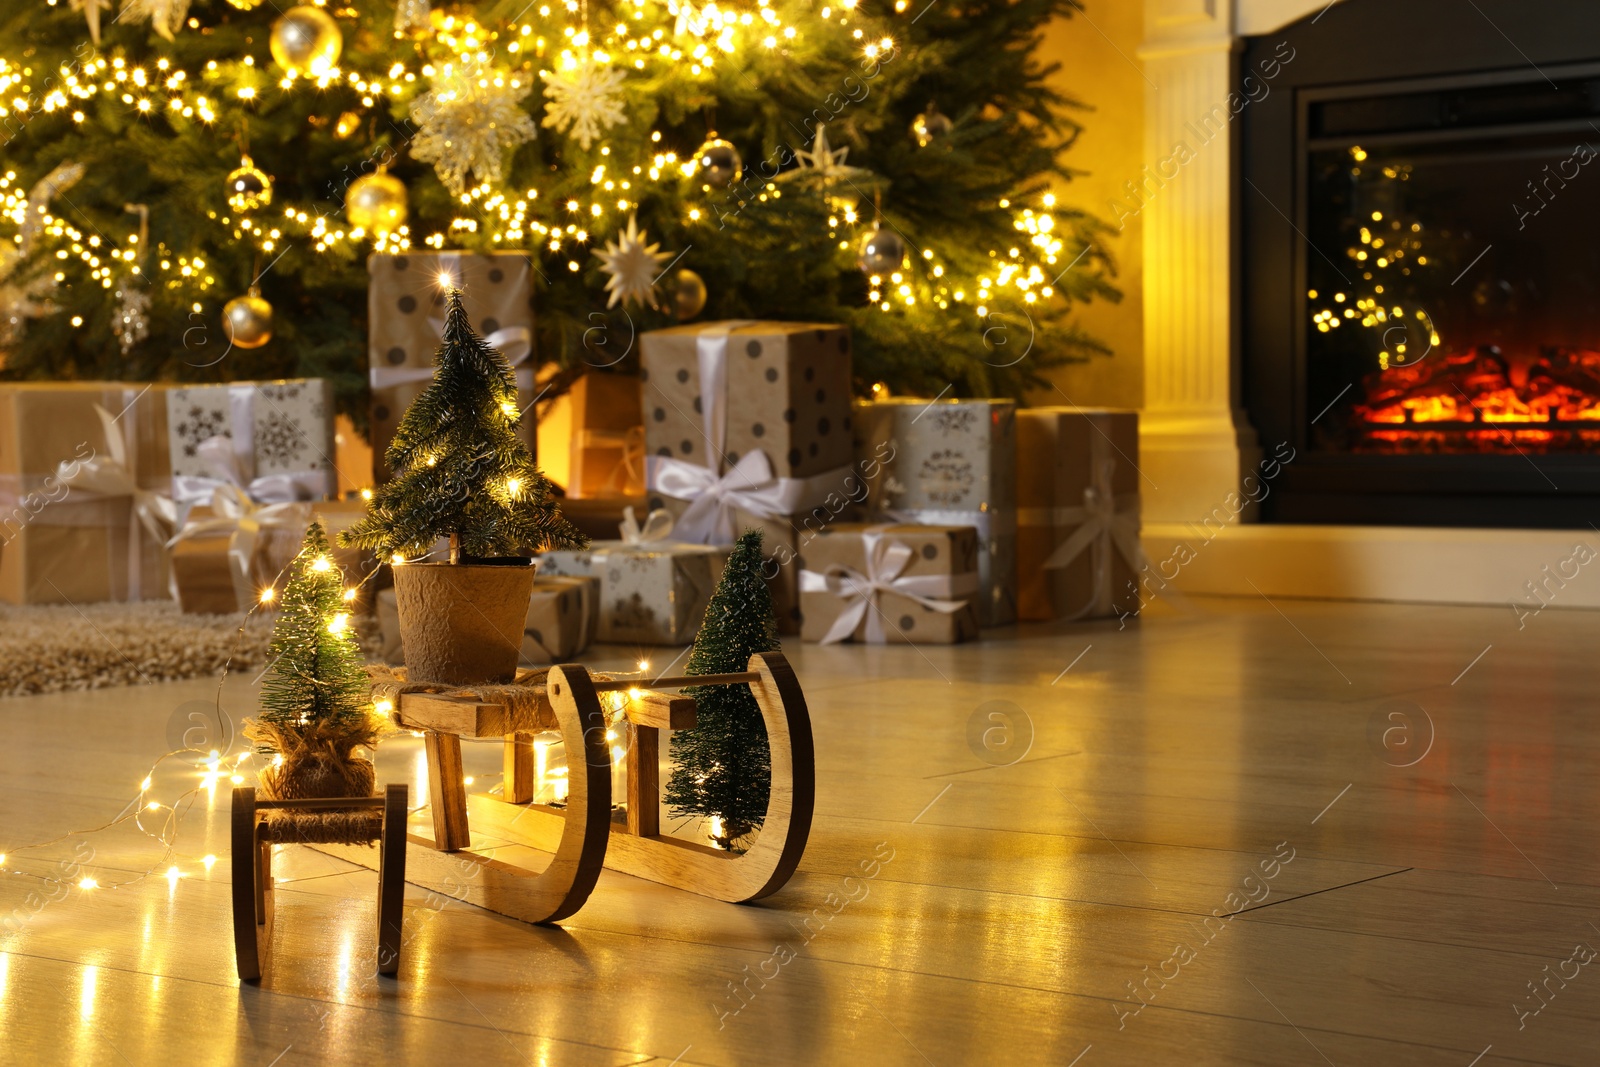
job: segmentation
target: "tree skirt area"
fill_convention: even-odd
[[[0,697],[77,690],[217,676],[231,658],[231,671],[262,667],[274,616],[252,616],[241,634],[242,615],[184,615],[173,601],[147,601],[138,603],[106,603],[77,606],[0,606]]]

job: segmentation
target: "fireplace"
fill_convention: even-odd
[[[1600,519],[1600,42],[1600,14],[1591,5],[1558,0],[1538,5],[1482,1],[1480,13],[1451,0],[1351,0],[1276,33],[1245,40],[1243,70],[1294,49],[1270,93],[1239,116],[1242,398],[1263,445],[1289,440],[1299,453],[1261,509],[1265,522],[1457,526],[1584,527]],[[1510,30],[1522,55],[1509,49],[1490,23]]]

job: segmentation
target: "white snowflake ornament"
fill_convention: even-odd
[[[585,150],[607,130],[625,119],[620,90],[626,76],[622,70],[589,64],[581,64],[572,69],[554,72],[541,70],[540,77],[545,82],[547,98],[543,126],[565,132]]]
[[[410,145],[413,158],[432,163],[442,183],[455,197],[467,193],[469,172],[477,181],[499,182],[503,176],[504,154],[536,138],[538,129],[518,104],[532,89],[517,76],[475,59],[449,64],[433,77],[430,89],[411,104],[410,115],[422,127]]]
[[[631,216],[626,228],[618,234],[617,238],[595,254],[602,261],[602,267],[610,276],[605,287],[609,293],[608,308],[621,303],[637,302],[654,306],[654,288],[662,263],[672,258],[671,253],[659,252],[659,244],[647,244],[648,234],[638,229],[636,216]]]

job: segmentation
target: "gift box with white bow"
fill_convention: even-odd
[[[368,347],[372,400],[370,424],[376,474],[380,481],[390,477],[384,454],[407,407],[432,382],[434,356],[442,341],[446,298],[442,275],[461,290],[470,322],[486,342],[503,353],[514,367],[520,412],[519,434],[533,455],[537,453],[533,348],[533,306],[532,261],[525,251],[498,252],[445,252],[375,253],[368,257],[369,283]]]
[[[1017,555],[1019,616],[1028,620],[1106,617],[1140,609],[1137,575],[1145,563],[1140,544],[1138,421],[1136,412],[1054,407],[1024,409],[1017,414],[1017,433],[1018,465]]]
[[[178,506],[181,520],[194,505],[208,505],[219,488],[238,489],[257,504],[322,500],[337,487],[333,461],[335,416],[331,382],[325,379],[288,379],[172,387],[165,394],[173,498]]]
[[[807,541],[804,568],[800,573],[803,616],[802,640],[826,644],[849,640],[870,643],[953,644],[979,637],[979,622],[976,605],[980,589],[978,533],[974,527],[898,524],[885,526],[840,522]]]
[[[978,531],[982,590],[978,614],[984,626],[1005,625],[1016,621],[1016,484],[1015,403],[1009,400],[973,399],[935,401],[913,398],[897,398],[856,404],[856,455],[867,486],[867,505],[874,517],[897,522],[974,526]]]
[[[192,506],[183,525],[168,544],[174,589],[181,609],[184,613],[227,614],[250,610],[270,587],[281,594],[288,565],[298,553],[312,511],[310,502],[256,503],[235,485],[215,489],[211,503]]]
[[[65,603],[166,598],[169,592],[165,541],[171,536],[176,515],[167,493],[170,479],[164,387],[133,383],[90,382],[0,384],[0,599],[12,604]]]
[[[676,517],[675,539],[727,546],[745,528],[762,528],[764,554],[784,565],[795,556],[796,536],[808,516],[820,512],[820,524],[844,517],[835,502],[848,503],[852,459],[851,348],[849,330],[840,325],[729,321],[652,330],[641,336],[646,478],[651,507],[664,507]],[[799,625],[798,568],[782,565],[772,568],[774,603],[781,632],[796,632]]]
[[[539,556],[540,575],[591,576],[600,579],[598,641],[634,645],[682,645],[693,641],[728,557],[729,547],[672,541],[673,519],[664,509],[652,512],[641,527],[628,507],[619,540],[594,542],[588,549],[550,551]]]

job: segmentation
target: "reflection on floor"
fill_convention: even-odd
[[[177,708],[214,690],[195,682],[0,701],[7,741],[0,749],[0,1034],[0,1057],[15,1062],[170,1064],[416,1061],[486,1064],[1405,1064],[1594,1063],[1600,976],[1587,968],[1600,944],[1599,729],[1591,705],[1599,675],[1600,613],[1549,610],[1519,625],[1511,609],[1210,600],[1136,622],[1021,627],[957,648],[789,646],[815,717],[819,771],[818,820],[799,875],[761,906],[729,906],[608,872],[585,908],[559,928],[533,928],[410,889],[400,979],[372,975],[375,876],[299,847],[285,850],[271,973],[258,989],[236,985],[229,932],[226,778],[182,818],[173,880],[158,845],[127,826],[18,853],[19,846],[115,819],[167,741]],[[380,752],[380,778],[415,780],[418,742],[403,736]],[[193,767],[168,765],[155,774],[148,797],[167,802],[197,781]],[[239,716],[253,712],[249,678],[228,681],[225,704]],[[611,648],[585,657],[596,668],[628,665],[638,650]],[[497,752],[472,753],[491,772]]]

